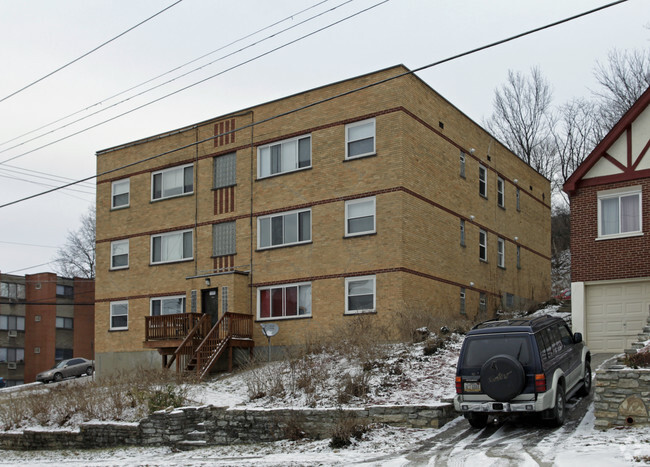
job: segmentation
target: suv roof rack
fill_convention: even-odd
[[[527,318],[520,318],[502,319],[498,318],[487,320],[476,325],[471,329],[482,329],[500,327],[525,326],[536,327],[556,318],[549,315],[543,315],[543,316]]]

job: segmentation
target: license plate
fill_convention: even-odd
[[[480,392],[481,388],[479,382],[465,382],[464,385],[464,391],[467,392]]]

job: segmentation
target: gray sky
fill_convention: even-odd
[[[84,129],[225,70],[378,3],[383,0],[329,0],[301,14],[297,13],[322,0],[240,0],[236,2],[186,0],[59,72],[0,103],[0,205],[48,189],[40,184],[61,185],[60,177],[79,179],[95,174],[95,151],[201,121],[252,105],[401,63],[413,69],[521,32],[603,5],[606,0],[391,0],[354,17],[163,100],[82,133],[2,164],[7,160]],[[553,86],[556,105],[575,97],[588,97],[597,86],[592,73],[597,60],[605,63],[608,51],[650,47],[650,1],[631,0],[626,3],[495,48],[420,72],[418,76],[479,124],[491,115],[494,90],[505,81],[508,69],[526,72],[537,65]],[[73,60],[175,2],[147,0],[60,0],[0,1],[0,99]],[[22,274],[53,270],[48,264],[65,241],[67,231],[78,229],[80,216],[95,202],[93,182],[74,187],[76,191],[64,190],[0,209],[0,271]],[[117,98],[108,98],[292,15],[288,20]],[[133,95],[219,58],[215,63],[138,97]],[[343,6],[267,40],[263,38],[337,6]],[[10,140],[82,109],[89,109],[30,135]],[[103,111],[78,123],[70,122],[99,110]],[[23,170],[44,172],[36,178]],[[109,107],[128,97],[128,102]],[[30,142],[24,141],[51,132]]]

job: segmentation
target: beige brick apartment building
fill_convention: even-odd
[[[550,292],[550,183],[413,74],[370,85],[407,72],[406,67],[398,66],[279,99],[194,125],[97,152],[97,215],[96,356],[98,373],[136,364],[161,365],[157,350],[170,357],[203,312],[214,323],[225,314],[243,314],[252,322],[246,329],[258,345],[267,344],[259,323],[275,322],[280,328],[273,345],[297,344],[332,329],[361,312],[387,325],[397,318],[396,311],[415,306],[446,316],[491,317],[496,309],[547,299]]]

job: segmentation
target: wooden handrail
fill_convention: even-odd
[[[193,327],[179,346],[173,353],[171,358],[168,362],[166,368],[170,368],[172,364],[179,354],[189,346],[194,339],[197,334],[200,336],[199,331],[200,329],[205,327],[204,325],[209,319],[209,315],[203,314]]]

